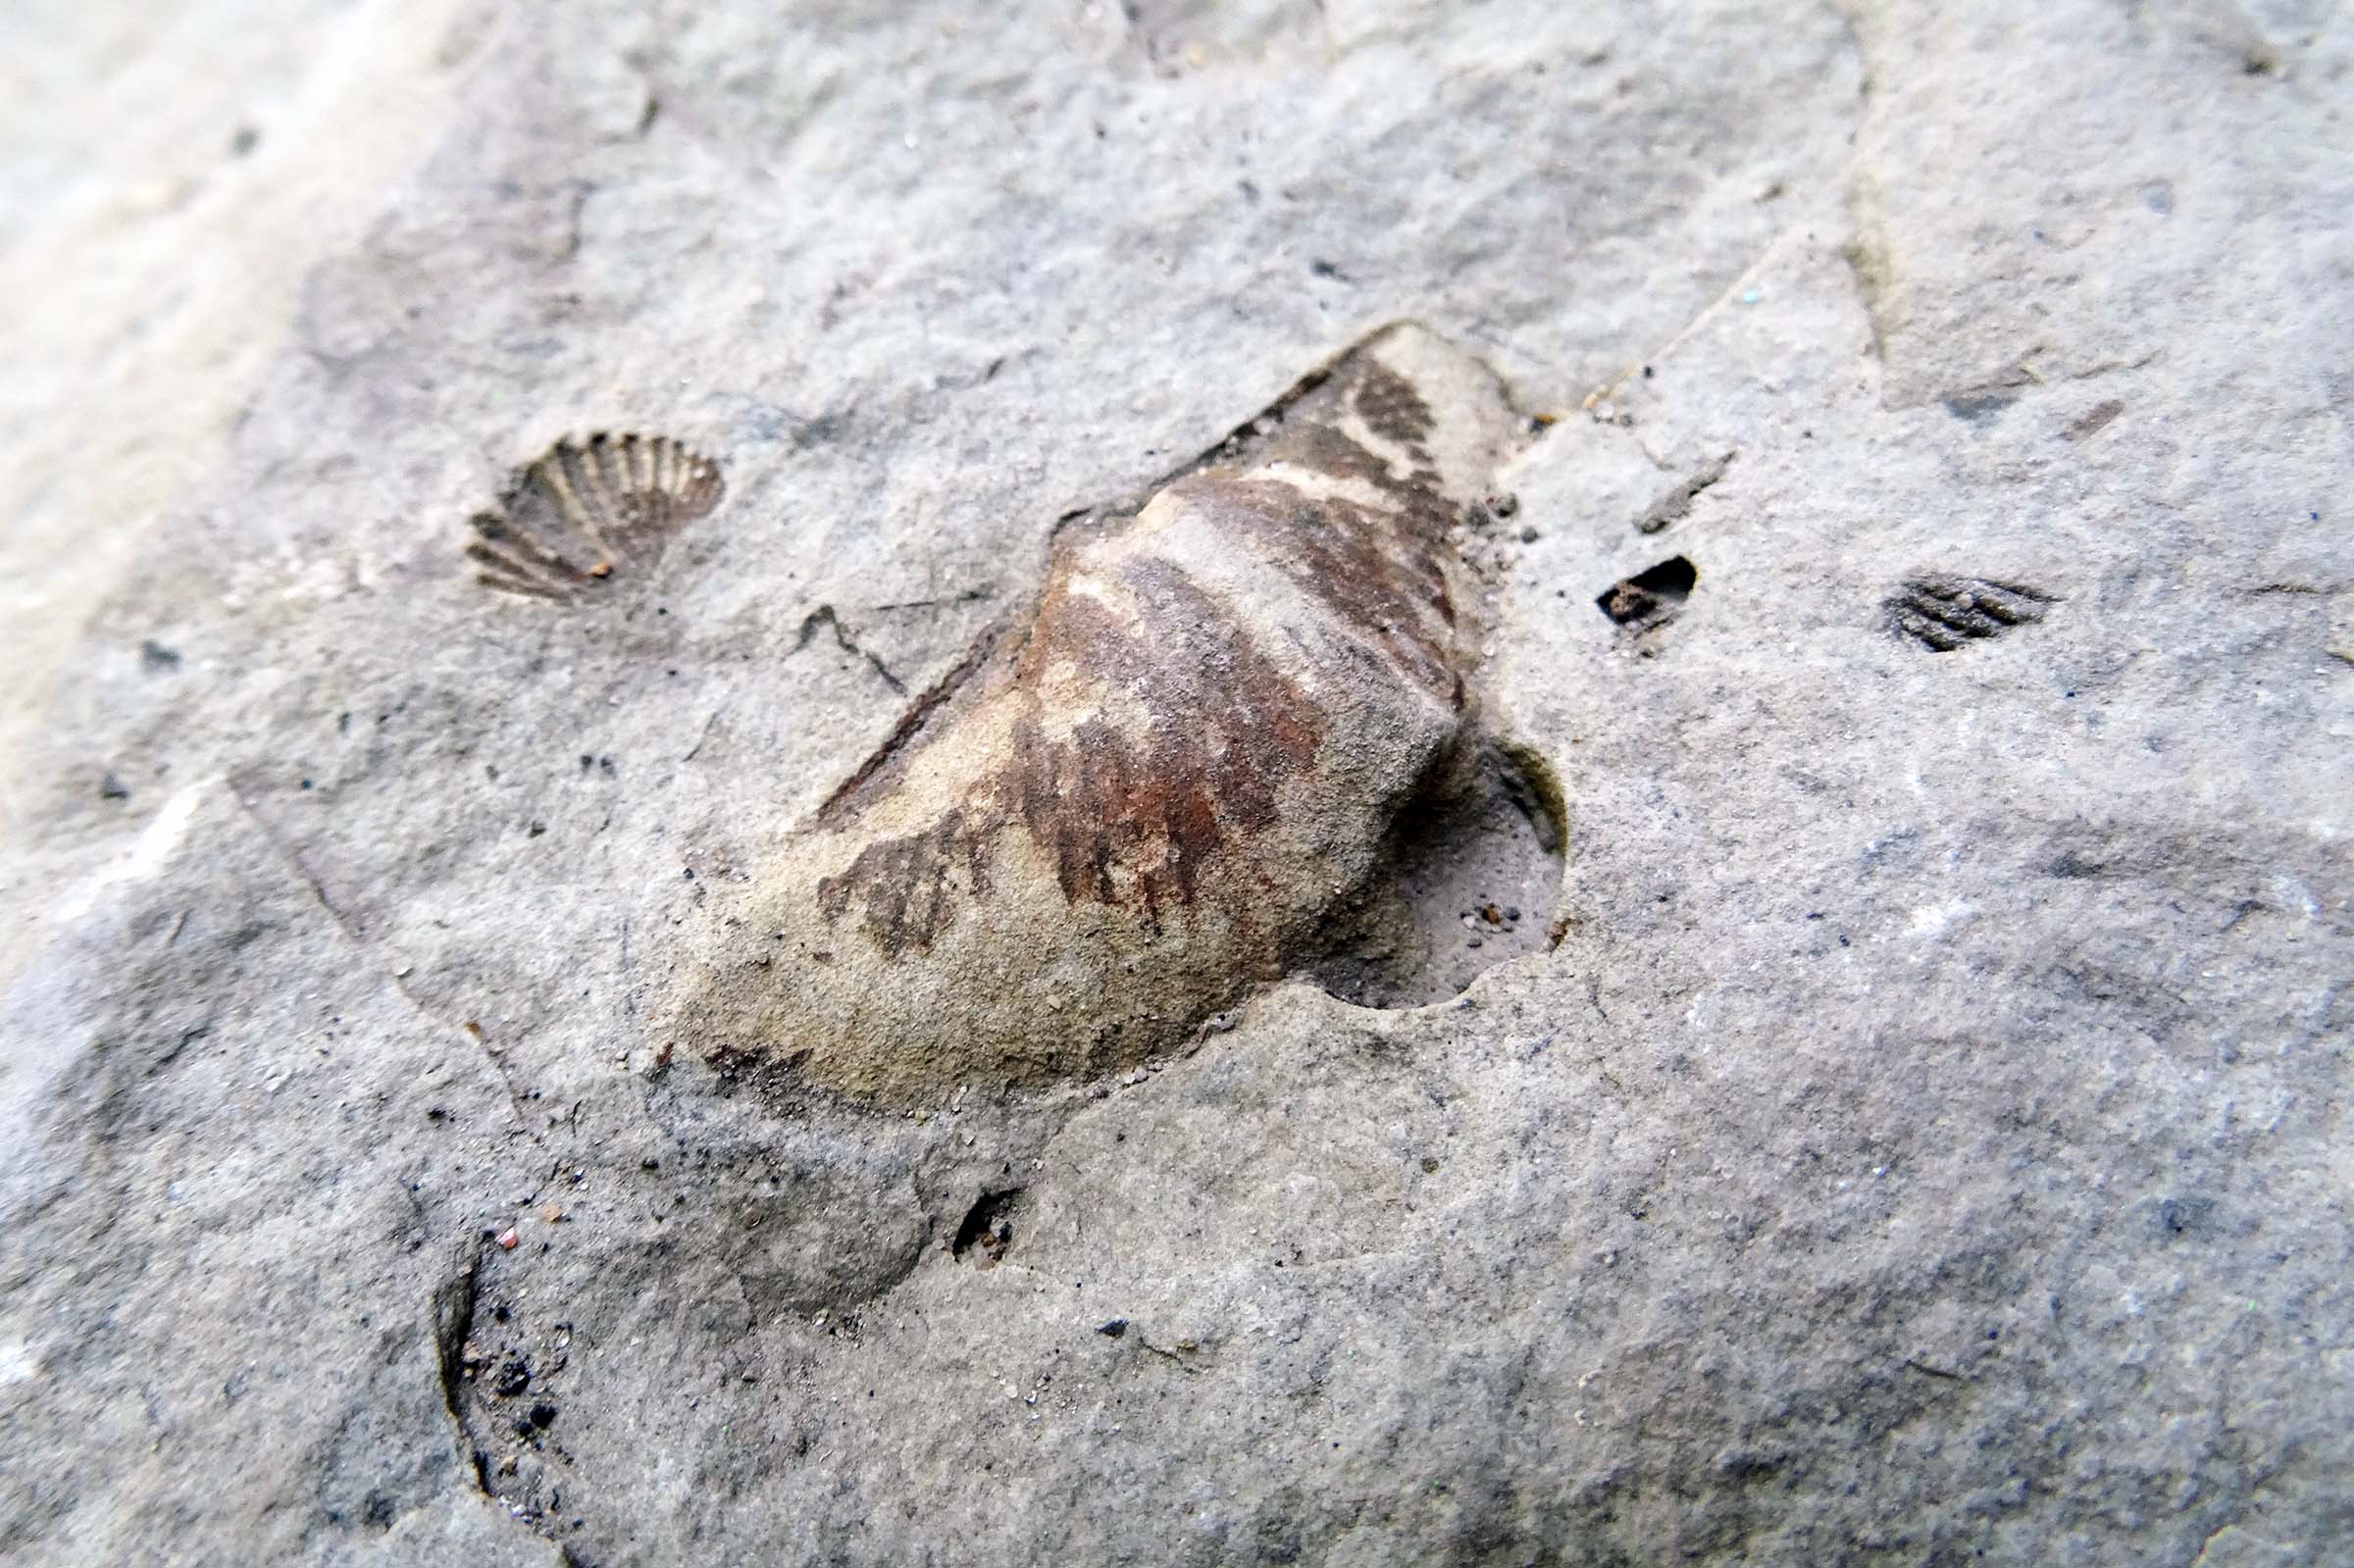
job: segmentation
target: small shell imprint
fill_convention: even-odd
[[[1250,988],[1314,958],[1330,916],[1373,874],[1391,820],[1471,733],[1477,616],[1450,534],[1481,497],[1523,428],[1495,374],[1422,328],[1401,324],[1371,336],[1162,488],[1133,516],[1061,535],[1027,623],[984,647],[910,710],[897,734],[753,871],[740,903],[719,902],[706,950],[677,968],[655,1009],[666,1037],[703,1051],[766,1055],[850,1095],[912,1103],[961,1082],[1024,1086],[1121,1068],[1175,1045]]]
[[[2052,596],[2028,586],[1952,576],[1931,576],[1910,580],[1886,603],[1894,628],[1936,652],[1953,651],[1969,640],[1995,636],[2020,624],[2042,621]]]
[[[650,567],[678,530],[714,509],[724,492],[718,465],[667,437],[596,433],[582,441],[565,438],[521,471],[493,509],[470,520],[476,535],[465,552],[478,566],[478,581],[492,589],[567,603],[604,587],[619,574]]]

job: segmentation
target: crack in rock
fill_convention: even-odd
[[[798,653],[809,646],[821,627],[830,629],[835,641],[842,650],[865,661],[895,695],[905,696],[907,689],[903,682],[892,672],[880,657],[859,645],[850,630],[846,628],[830,604],[820,606],[803,620],[792,652]]]

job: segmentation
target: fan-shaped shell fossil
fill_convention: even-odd
[[[620,574],[652,566],[678,529],[713,510],[724,492],[718,464],[664,436],[595,433],[582,441],[566,437],[519,472],[495,507],[470,519],[475,537],[465,551],[478,565],[478,581],[493,589],[565,603],[598,589]]]
[[[1249,988],[1315,957],[1330,913],[1368,881],[1395,814],[1458,751],[1473,725],[1474,601],[1452,536],[1524,429],[1493,372],[1423,329],[1407,324],[1377,332],[1162,488],[1132,517],[1061,534],[1029,620],[969,656],[962,673],[916,702],[896,735],[731,894],[714,892],[704,949],[677,967],[655,1008],[664,1038],[701,1051],[763,1054],[853,1095],[913,1103],[959,1082],[1031,1084],[1125,1066],[1179,1042]]]
[[[2018,625],[2043,620],[2052,597],[2029,586],[1940,574],[1909,580],[1885,602],[1893,627],[1935,652],[1953,651],[1969,640],[1995,636]]]

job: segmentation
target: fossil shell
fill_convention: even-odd
[[[665,436],[596,433],[582,441],[563,439],[519,473],[494,509],[470,519],[476,536],[465,553],[478,564],[478,582],[504,592],[566,603],[602,588],[620,574],[651,567],[678,529],[713,510],[724,492],[718,465]]]
[[[1031,616],[916,703],[896,734],[734,896],[715,894],[705,948],[678,967],[654,1008],[664,1038],[704,1052],[793,1063],[814,1080],[859,1096],[911,1104],[961,1082],[1027,1085],[1123,1067],[1183,1041],[1209,1016],[1316,954],[1325,918],[1372,875],[1389,823],[1468,732],[1476,632],[1452,536],[1524,429],[1493,372],[1423,329],[1406,324],[1370,337],[1152,496],[1132,518],[1062,532]]]
[[[2041,621],[2053,597],[2026,585],[1941,575],[1911,579],[1885,602],[1893,627],[1935,652],[1953,651],[1969,640],[1993,637],[2018,625]]]

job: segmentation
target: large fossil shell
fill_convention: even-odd
[[[718,465],[665,436],[596,433],[582,441],[565,438],[521,471],[494,508],[470,519],[476,537],[466,548],[485,586],[515,594],[566,603],[599,590],[627,572],[649,569],[679,529],[713,510],[724,493]]]
[[[1494,373],[1425,329],[1406,324],[1365,340],[1121,521],[1061,535],[1031,616],[914,707],[896,734],[729,897],[715,893],[703,949],[678,967],[655,1010],[663,1040],[706,1053],[762,1054],[852,1095],[914,1104],[960,1083],[1025,1086],[1122,1067],[1187,1039],[1206,1018],[1316,955],[1326,918],[1371,876],[1393,817],[1458,746],[1471,720],[1472,619],[1453,536],[1523,429]]]

